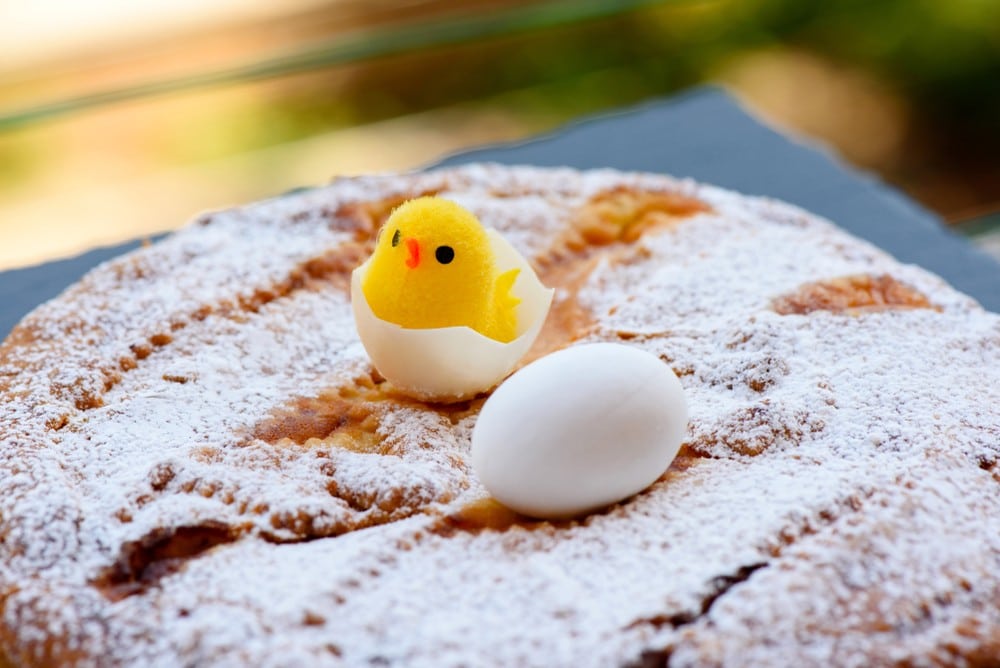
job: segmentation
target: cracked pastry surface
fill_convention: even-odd
[[[22,322],[0,349],[0,650],[13,665],[779,665],[992,665],[1000,650],[1000,319],[918,267],[902,265],[877,249],[792,206],[655,175],[476,165],[417,174],[339,180],[328,186],[205,216],[162,242],[101,266]],[[381,220],[404,199],[432,193],[455,199],[508,238],[557,292],[549,320],[528,360],[579,341],[619,341],[656,353],[682,378],[691,414],[687,440],[671,468],[651,489],[581,521],[552,523],[519,518],[490,500],[469,469],[469,438],[482,398],[444,407],[397,396],[370,367],[352,326],[348,296],[350,271],[365,258]]]

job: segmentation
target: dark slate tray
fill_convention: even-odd
[[[435,165],[452,165],[478,161],[586,168],[608,167],[685,176],[749,194],[769,196],[785,200],[826,217],[852,233],[882,247],[903,262],[919,264],[945,278],[958,289],[976,298],[985,308],[1000,313],[1000,263],[944,227],[936,216],[871,176],[852,169],[821,148],[797,142],[761,124],[721,90],[702,87],[679,96],[579,122],[542,137],[522,143],[478,149],[448,157]],[[122,245],[94,250],[76,258],[0,273],[0,336],[5,336],[18,320],[37,305],[53,297],[96,264],[139,246],[137,241]]]

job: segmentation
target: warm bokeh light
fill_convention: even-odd
[[[701,82],[722,83],[771,123],[830,144],[850,162],[877,172],[953,222],[1000,209],[1000,87],[995,86],[1000,56],[1000,4],[978,0],[916,4],[903,0],[866,3],[844,0],[813,5],[792,0],[673,0],[584,22],[573,21],[573,2],[556,2],[566,21],[554,27],[337,65],[315,63],[287,68],[288,58],[330,51],[348,39],[392,47],[409,27],[488,18],[537,3],[490,0],[329,1],[169,0],[129,3],[96,0],[74,3],[43,1],[4,4],[0,24],[0,268],[21,266],[176,227],[203,210],[273,195],[294,187],[322,182],[335,175],[416,168],[450,152],[481,144],[526,137],[577,117],[631,104]],[[170,82],[170,94],[142,95],[145,86]],[[109,91],[124,92],[120,101],[104,104],[91,96]],[[68,110],[48,106],[69,99]]]
[[[78,56],[82,53],[93,53],[130,46],[137,49],[140,41],[173,36],[192,31],[224,26],[241,21],[275,17],[305,6],[318,4],[318,0],[283,0],[282,4],[261,0],[146,0],[131,3],[118,0],[81,0],[77,2],[65,2],[61,0],[34,0],[30,2],[8,2],[3,6],[3,20],[0,24],[0,43],[3,55],[0,65],[7,71]]]

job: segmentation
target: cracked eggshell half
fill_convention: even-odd
[[[543,325],[555,291],[544,286],[524,257],[493,229],[487,229],[497,268],[501,272],[517,267],[521,269],[512,289],[513,294],[522,301],[517,307],[517,338],[508,343],[502,343],[483,335],[468,327],[410,329],[379,319],[370,309],[361,287],[361,280],[368,268],[370,259],[352,272],[351,298],[356,327],[362,343],[377,370],[398,389],[423,400],[448,402],[464,400],[493,387],[509,373],[532,345]]]

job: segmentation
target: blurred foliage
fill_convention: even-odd
[[[775,36],[871,71],[890,82],[923,113],[957,127],[982,124],[994,134],[1000,121],[1000,4],[994,0],[885,0],[838,0],[824,3],[799,3],[783,1],[760,2],[759,22],[772,24]]]
[[[968,135],[975,133],[995,146],[1000,137],[1000,2],[990,0],[831,0],[822,3],[796,0],[707,0],[699,2],[665,2],[661,7],[628,13],[602,21],[377,60],[328,74],[330,95],[317,97],[314,85],[294,87],[277,105],[296,121],[268,131],[267,141],[280,141],[328,127],[374,120],[521,89],[536,90],[520,102],[560,117],[626,104],[711,79],[720,64],[752,49],[794,46],[870,72],[905,99],[931,125]],[[600,78],[600,85],[587,85],[596,71],[614,74]]]

